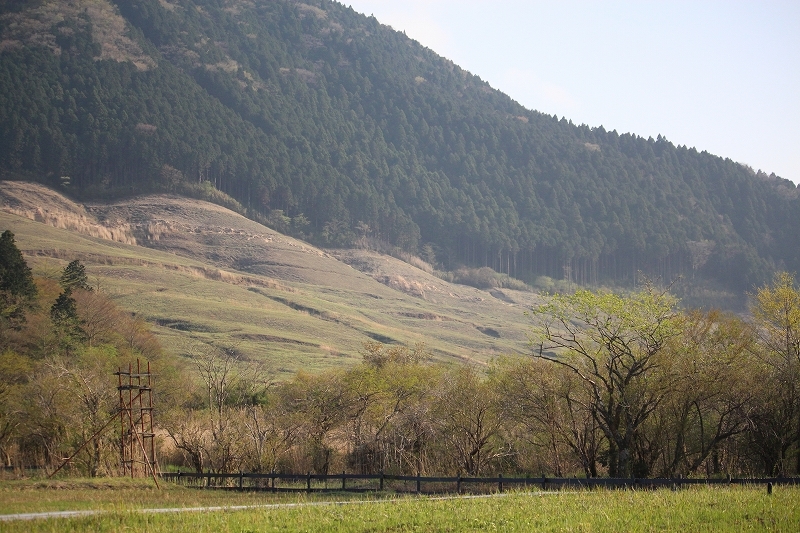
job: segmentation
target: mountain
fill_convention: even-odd
[[[78,258],[86,267],[89,283],[112,297],[122,308],[146,320],[168,353],[192,359],[211,345],[234,351],[240,360],[261,362],[272,374],[286,379],[299,370],[320,370],[358,363],[365,341],[412,346],[421,342],[438,361],[485,363],[499,354],[527,353],[530,322],[523,310],[543,301],[537,294],[506,289],[480,290],[468,286],[451,284],[395,258],[364,250],[341,250],[339,257],[272,230],[213,203],[170,195],[149,195],[118,202],[77,203],[40,184],[0,181],[0,228],[11,230],[23,255],[35,274],[56,279],[66,264]]]
[[[82,200],[124,198],[144,192],[171,192],[215,200],[273,228],[325,247],[344,247],[367,240],[425,256],[442,269],[486,266],[534,284],[544,276],[587,284],[632,284],[639,273],[668,282],[681,276],[685,295],[701,303],[704,295],[722,291],[738,295],[765,281],[774,269],[800,270],[800,195],[792,182],[692,148],[571,122],[524,108],[474,75],[396,31],[333,1],[257,0],[30,0],[0,3],[0,174],[5,179],[35,179]]]

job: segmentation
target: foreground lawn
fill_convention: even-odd
[[[508,494],[459,499],[403,496],[393,499],[347,495],[307,497],[302,496],[208,491],[169,486],[160,491],[137,482],[112,480],[107,485],[64,481],[62,485],[28,482],[0,482],[0,514],[53,510],[106,509],[107,513],[86,517],[6,522],[0,521],[0,531],[150,531],[154,532],[207,531],[239,532],[260,531],[608,531],[800,531],[800,488],[776,487],[772,496],[762,487],[697,487],[676,491],[593,491]],[[174,513],[139,512],[135,509],[202,506],[265,506],[238,510],[187,511]]]
[[[112,478],[92,479],[66,479],[59,480],[34,480],[0,481],[0,514],[10,514],[92,509],[109,510],[125,510],[151,508],[194,507],[242,505],[260,505],[274,503],[299,501],[297,496],[283,493],[274,494],[263,492],[232,493],[227,491],[193,489],[161,481],[158,490],[151,479]],[[0,531],[4,528],[0,522]]]

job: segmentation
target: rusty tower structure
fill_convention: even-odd
[[[122,474],[134,477],[145,477],[152,475],[155,479],[157,466],[155,456],[155,448],[153,422],[152,378],[149,361],[145,372],[141,367],[139,360],[137,359],[135,372],[131,363],[127,372],[120,369],[115,373],[118,377],[120,432],[120,453]]]

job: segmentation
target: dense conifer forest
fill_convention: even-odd
[[[290,1],[197,0],[71,1],[0,2],[0,173],[3,178],[41,180],[79,198],[110,198],[145,192],[169,191],[221,199],[281,230],[326,246],[350,246],[357,240],[371,240],[421,255],[440,268],[485,267],[531,282],[541,275],[588,285],[634,283],[638,271],[655,280],[694,279],[741,294],[770,279],[774,270],[796,271],[800,266],[800,201],[796,187],[789,181],[665,139],[647,139],[526,109],[475,76],[402,34],[339,3],[326,0]]]

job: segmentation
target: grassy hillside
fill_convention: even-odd
[[[243,358],[264,362],[272,372],[284,375],[302,368],[314,370],[349,364],[357,360],[364,341],[409,344],[423,342],[441,360],[486,362],[496,354],[526,351],[527,320],[523,310],[537,298],[534,294],[507,290],[488,292],[448,283],[396,259],[359,249],[340,253],[345,262],[318,248],[278,233],[216,205],[174,196],[145,196],[118,203],[79,205],[40,185],[16,182],[0,183],[0,228],[13,231],[18,245],[36,274],[55,277],[67,262],[78,258],[86,265],[90,280],[128,310],[155,324],[154,331],[168,351],[189,357],[207,343],[234,349]]]

